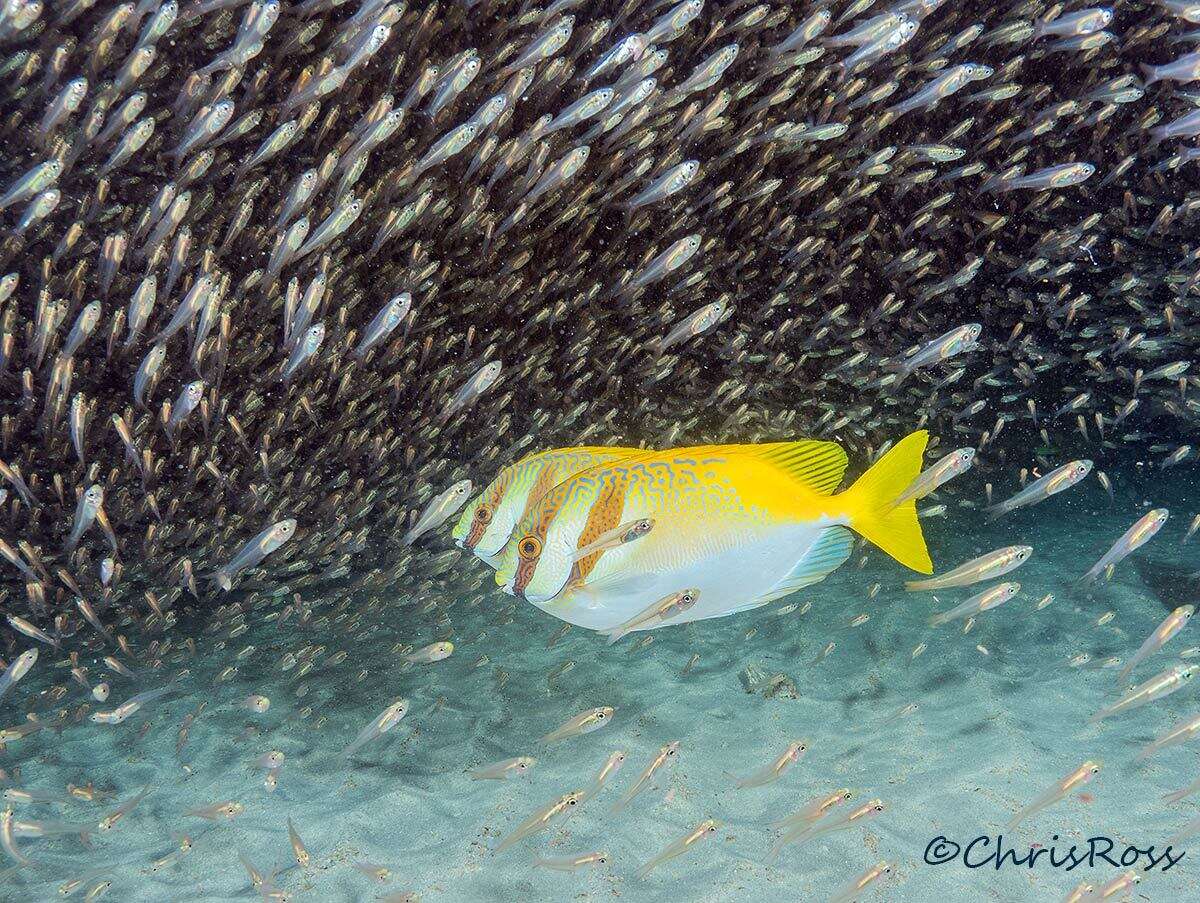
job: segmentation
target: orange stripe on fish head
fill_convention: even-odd
[[[582,548],[597,539],[601,534],[618,526],[624,509],[626,480],[614,480],[605,484],[589,512],[585,526],[577,542],[577,548]],[[583,582],[605,552],[601,550],[593,553],[577,562],[571,577],[572,582]]]
[[[570,481],[556,487],[539,498],[514,532],[521,534],[514,537],[516,543],[517,563],[512,585],[514,594],[523,595],[535,572],[551,524],[568,498]]]
[[[522,522],[532,511],[534,507],[542,497],[561,482],[566,475],[559,475],[559,467],[555,464],[548,464],[539,471],[533,486],[528,493],[522,513],[517,523]]]
[[[473,550],[482,538],[511,480],[510,474],[504,473],[496,480],[494,485],[484,492],[475,508],[463,543],[465,548]]]

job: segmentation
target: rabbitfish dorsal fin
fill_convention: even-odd
[[[757,457],[784,472],[792,479],[821,495],[831,495],[841,483],[848,463],[845,451],[836,443],[817,440],[798,440],[800,441],[741,446],[737,448],[738,453]]]

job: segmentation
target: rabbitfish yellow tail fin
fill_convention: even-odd
[[[910,434],[893,447],[841,496],[852,529],[906,567],[924,574],[933,573],[933,567],[917,516],[914,499],[895,506],[895,501],[920,473],[928,437],[928,431],[920,430]]]

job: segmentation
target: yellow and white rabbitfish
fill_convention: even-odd
[[[718,617],[759,606],[823,579],[848,558],[856,532],[911,569],[928,574],[933,570],[912,499],[896,506],[895,501],[919,474],[929,434],[918,430],[898,443],[847,490],[834,495],[847,467],[846,454],[836,443],[812,440],[756,445],[705,446],[627,455],[574,474],[536,500],[517,525],[498,557],[496,584],[561,619],[594,630],[611,631],[668,594],[690,588],[698,592],[697,602],[671,623]],[[639,518],[653,518],[654,529],[639,539],[575,561],[575,552],[615,526]]]
[[[489,485],[465,507],[452,534],[454,540],[494,568],[498,562],[498,555],[508,541],[513,528],[543,494],[575,473],[605,462],[645,453],[643,449],[615,447],[574,447],[548,450],[531,455],[503,469]]]

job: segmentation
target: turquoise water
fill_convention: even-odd
[[[1104,769],[1083,791],[1030,818],[1009,843],[1069,846],[1097,835],[1137,846],[1159,845],[1198,814],[1196,797],[1168,806],[1160,798],[1196,778],[1196,745],[1182,744],[1136,765],[1138,748],[1196,709],[1193,688],[1091,727],[1087,717],[1114,697],[1117,671],[1105,659],[1128,657],[1186,592],[1197,546],[1179,544],[1191,513],[1179,482],[1117,475],[1113,504],[1092,479],[1038,506],[986,525],[970,500],[981,481],[968,474],[960,492],[945,493],[946,515],[925,520],[939,571],[1002,544],[1030,543],[1035,556],[1014,574],[1022,592],[963,631],[963,622],[930,629],[925,619],[978,589],[905,594],[899,567],[864,549],[825,582],[757,611],[629,637],[613,646],[498,593],[484,565],[451,551],[440,577],[406,593],[377,595],[352,588],[353,575],[321,591],[277,586],[241,615],[229,604],[189,627],[198,640],[195,657],[176,641],[159,671],[186,669],[173,694],[118,725],[71,723],[9,742],[0,762],[22,787],[52,790],[91,781],[112,800],[16,806],[17,818],[94,822],[146,784],[150,794],[107,833],[17,841],[33,865],[4,872],[7,899],[50,900],[70,878],[110,879],[112,897],[132,901],[248,899],[254,892],[239,852],[294,900],[364,900],[412,890],[425,899],[823,900],[879,859],[896,862],[895,873],[863,893],[862,900],[1055,900],[1084,879],[1106,881],[1124,871],[1101,862],[1096,868],[976,868],[924,862],[928,842],[942,835],[958,843],[1000,832],[1012,813],[1086,760],[1103,760]],[[854,790],[854,806],[878,796],[886,810],[867,824],[795,846],[770,863],[771,822],[842,786]],[[83,692],[62,666],[34,669],[0,704],[4,727],[79,709]],[[1158,536],[1117,568],[1111,582],[1084,593],[1073,582],[1150,503],[1171,505],[1174,515]],[[615,749],[628,757],[602,791],[544,832],[496,854],[496,842],[536,808],[587,783]],[[1198,893],[1191,852],[1171,871],[1144,874],[1138,899],[1183,900]],[[664,743],[679,740],[678,762],[668,777],[615,815],[610,808]],[[411,701],[408,717],[347,763],[339,754],[365,724],[398,696]],[[547,747],[536,739],[586,708],[615,706],[611,725]],[[708,816],[720,822],[717,832],[639,881],[635,869]],[[737,791],[733,785],[803,737],[810,751],[775,783]],[[538,757],[528,776],[502,781],[471,781],[467,770],[517,755]],[[533,857],[608,851],[608,863],[566,874],[533,867]],[[394,649],[448,638],[456,645],[451,658],[428,665],[404,664]],[[1187,628],[1134,675],[1148,679],[1196,643]],[[163,682],[147,672],[134,681],[110,674],[113,702]],[[234,819],[211,822],[184,813],[231,799],[245,807]],[[286,754],[272,793],[254,760],[272,749]],[[309,868],[297,867],[287,838],[290,817],[312,856]],[[235,705],[251,692],[270,696],[270,709],[259,716]],[[351,865],[364,860],[392,869],[390,880],[378,883]],[[180,723],[203,702],[185,745],[176,753]],[[442,556],[449,543],[439,532],[416,555]],[[295,591],[307,615],[282,616]],[[94,684],[105,666],[86,659]],[[184,832],[195,846],[178,854]]]

